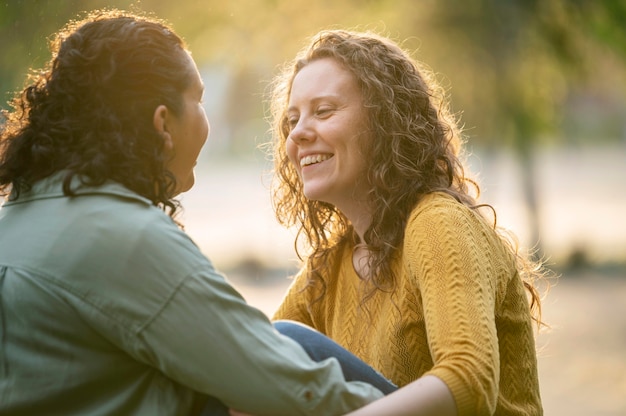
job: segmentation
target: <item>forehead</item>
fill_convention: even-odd
[[[180,74],[187,77],[190,81],[187,89],[196,89],[203,88],[203,83],[199,71],[195,62],[193,58],[189,52],[185,50],[184,57],[184,65],[186,68],[185,74]]]
[[[331,58],[324,58],[310,62],[299,71],[295,76],[293,80],[290,94],[292,99],[301,96],[318,96],[327,95],[360,94],[356,79],[352,73],[344,67],[337,61]]]

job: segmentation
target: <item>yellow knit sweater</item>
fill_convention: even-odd
[[[459,415],[542,415],[534,338],[526,293],[512,257],[492,228],[473,211],[446,195],[436,193],[426,196],[413,211],[407,224],[402,252],[394,268],[398,288],[391,293],[379,291],[363,307],[359,307],[364,285],[352,266],[352,247],[346,247],[338,252],[331,276],[325,276],[327,287],[321,300],[311,304],[320,292],[317,286],[307,286],[307,269],[300,271],[273,318],[296,320],[311,326],[324,333],[371,365],[400,387],[426,374],[436,375],[446,383],[454,396]]]

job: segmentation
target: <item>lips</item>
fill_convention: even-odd
[[[305,156],[300,159],[300,166],[303,167],[319,163],[329,159],[333,155],[331,154],[312,154],[314,155],[309,155]]]

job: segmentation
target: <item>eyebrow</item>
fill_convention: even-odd
[[[328,99],[336,99],[341,97],[341,95],[339,94],[323,94],[325,95],[316,96],[312,99],[309,101],[313,104],[316,104],[317,102],[322,101]],[[293,111],[297,111],[296,107],[294,106],[290,106],[287,108],[287,112]]]

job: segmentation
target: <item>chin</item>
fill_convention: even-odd
[[[179,182],[178,185],[177,194],[183,193],[188,191],[194,186],[195,182],[195,178],[193,174],[184,181]]]
[[[319,201],[326,202],[323,197],[323,193],[317,192],[310,190],[307,191],[306,188],[303,193],[306,198],[313,201]]]
[[[194,184],[193,180],[192,182],[188,184],[182,188],[181,192],[186,192],[192,189]]]

